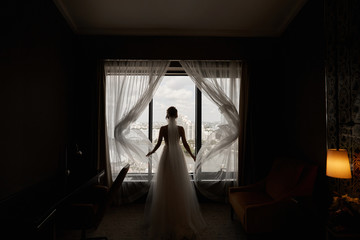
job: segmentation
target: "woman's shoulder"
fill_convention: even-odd
[[[168,126],[169,125],[164,125],[160,127],[160,130],[167,130]],[[183,130],[184,128],[181,126],[177,126],[179,130]]]
[[[167,128],[168,126],[169,125],[164,125],[159,128]],[[180,125],[177,125],[178,128],[184,128]]]

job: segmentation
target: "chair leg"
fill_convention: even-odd
[[[235,220],[234,219],[234,211],[231,205],[230,206],[230,213],[231,221]]]

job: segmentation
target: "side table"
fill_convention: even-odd
[[[329,226],[326,226],[326,239],[329,240],[359,240],[360,238],[360,229],[346,229],[342,231],[336,231],[333,227]]]

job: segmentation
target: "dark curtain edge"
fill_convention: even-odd
[[[111,174],[109,171],[109,158],[107,150],[106,115],[105,111],[106,95],[105,93],[106,89],[106,81],[104,67],[104,60],[98,60],[97,65],[97,95],[98,93],[97,100],[98,107],[97,112],[97,124],[98,122],[97,131],[97,171],[105,170],[104,183],[105,185],[110,186],[112,181],[111,180]]]

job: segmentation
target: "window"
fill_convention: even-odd
[[[178,110],[179,115],[177,121],[179,125],[184,127],[185,132],[188,143],[193,152],[198,151],[201,146],[196,144],[196,130],[197,128],[201,129],[200,136],[203,142],[216,128],[220,122],[220,114],[215,104],[206,98],[199,102],[196,99],[196,91],[198,91],[194,83],[189,76],[165,76],[155,94],[152,102],[135,123],[130,127],[139,129],[148,136],[151,141],[155,144],[158,137],[160,127],[167,124],[165,117],[167,108],[174,105]],[[194,169],[194,161],[183,147],[189,173],[193,173]],[[196,118],[196,109],[203,109],[202,114],[202,121]],[[157,151],[160,155],[164,145],[163,143]],[[149,171],[147,169],[139,170],[139,172]],[[201,104],[201,108],[195,106]],[[148,115],[152,113],[152,118]],[[153,168],[150,172],[154,172]]]
[[[155,146],[158,136],[160,127],[167,124],[165,117],[166,113],[166,109],[170,106],[175,106],[178,110],[179,115],[177,120],[178,124],[184,127],[188,143],[194,152],[198,152],[202,145],[206,141],[215,141],[216,135],[212,133],[219,128],[223,120],[217,106],[198,90],[190,77],[186,75],[183,69],[176,66],[175,71],[170,67],[162,80],[155,93],[151,102],[135,122],[130,125],[130,129],[143,133]],[[157,170],[151,163],[143,162],[132,165],[128,173],[127,181],[138,181],[145,178],[137,178],[136,176],[152,174]],[[205,174],[213,172],[214,173],[218,172],[219,166],[222,170],[222,161],[214,162],[215,165],[205,164],[201,166],[201,172]],[[112,164],[117,154],[112,141],[109,145],[110,161],[113,168],[119,167]],[[194,162],[183,147],[190,175],[194,172]],[[106,80],[107,92],[106,96],[107,100],[107,106],[114,102],[111,93],[108,88],[110,79],[107,74]],[[127,91],[122,93],[127,95],[128,99],[132,98],[132,93]],[[158,156],[160,157],[164,143],[157,151]],[[236,171],[234,167],[224,166],[224,169]],[[237,157],[237,152],[233,151],[234,156],[232,162],[236,161]],[[209,180],[213,179],[211,174],[209,174]],[[114,169],[113,174],[119,171]],[[114,135],[109,137],[114,139]],[[110,129],[110,135],[113,134]],[[235,91],[239,91],[238,87]]]

